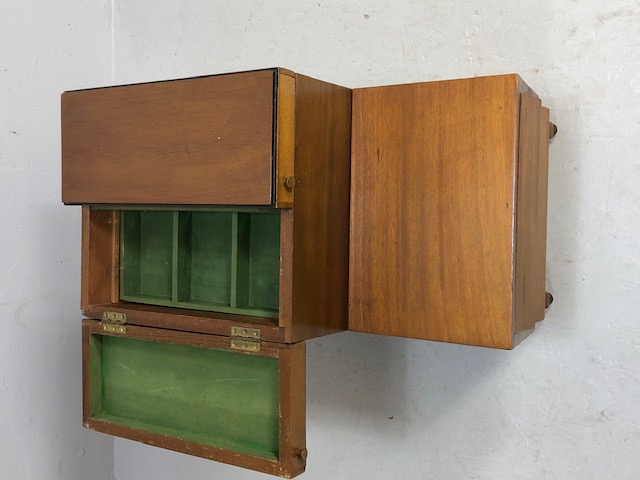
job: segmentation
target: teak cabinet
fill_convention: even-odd
[[[348,329],[348,249],[351,121],[351,90],[280,69],[265,70],[69,92],[62,95],[62,194],[64,203],[82,205],[82,313],[91,319],[83,321],[84,423],[88,428],[285,477],[296,476],[305,468],[305,369],[304,340]]]
[[[517,74],[361,89],[353,90],[351,215],[350,298],[349,330],[499,348],[511,348],[545,316],[545,273],[549,112]]]
[[[549,112],[518,75],[511,75],[350,90],[282,69],[272,69],[68,92],[62,95],[62,195],[64,203],[82,205],[82,273],[81,298],[83,342],[83,419],[87,428],[287,478],[303,473],[306,461],[305,428],[305,339],[347,330],[511,349],[544,315],[544,290]]]
[[[351,90],[278,69],[258,71],[63,93],[62,102],[63,202],[83,205],[82,310],[90,318],[100,318],[105,311],[124,313],[135,324],[229,336],[232,325],[259,327],[263,340],[290,343],[347,329],[351,103]]]

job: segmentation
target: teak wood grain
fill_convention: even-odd
[[[187,441],[177,438],[115,424],[91,417],[92,385],[91,378],[98,372],[92,372],[90,360],[90,335],[114,335],[103,330],[100,321],[86,319],[82,321],[83,382],[83,422],[86,428],[144,443],[180,452],[287,478],[291,478],[304,472],[306,455],[305,378],[305,343],[286,345],[262,342],[260,353],[244,353],[250,355],[270,356],[278,358],[280,443],[279,460],[272,460]],[[220,349],[229,349],[229,338],[218,336],[134,326],[128,326],[125,337],[190,346]]]
[[[280,362],[279,378],[281,391],[280,396],[281,409],[280,414],[281,427],[280,434],[280,475],[286,473],[293,477],[305,471],[307,454],[306,445],[306,351],[304,342],[292,344],[291,348],[279,350]]]
[[[514,303],[514,329],[516,334],[534,329],[535,323],[544,318],[545,306],[545,292],[547,213],[548,167],[548,150],[549,110],[543,107],[539,99],[527,93],[522,93],[520,102],[517,189],[516,233]]]
[[[528,275],[530,267],[544,265],[544,253],[541,248],[544,229],[528,229],[530,239],[523,242],[526,217],[535,215],[538,226],[547,219],[540,204],[543,179],[530,178],[546,161],[535,158],[543,144],[540,137],[538,116],[529,121],[533,127],[519,127],[520,92],[532,93],[516,74],[492,77],[358,89],[353,92],[352,178],[351,188],[350,303],[349,330],[500,348],[512,348],[517,327],[514,323],[517,275]],[[518,177],[518,136],[537,146],[535,151],[526,146],[519,148],[530,156],[526,170]],[[532,295],[536,315],[523,314],[527,328],[544,306],[544,294],[538,298],[540,272],[535,275],[536,291]],[[519,238],[516,229],[516,212],[519,207],[523,218]],[[523,270],[517,270],[518,261],[523,261]]]
[[[69,204],[192,204],[271,205],[273,201],[274,113],[275,69],[78,91],[65,92],[62,97],[62,202]]]
[[[279,316],[277,325],[268,319],[182,309],[144,306],[118,301],[119,243],[117,205],[112,212],[85,206],[83,216],[83,314],[99,319],[104,311],[109,310],[126,313],[128,323],[206,333],[226,335],[232,325],[256,324],[267,340],[291,343],[347,329],[348,316],[348,271],[351,93],[349,89],[312,79],[305,76],[280,73],[278,83],[278,165],[277,178],[293,180],[286,189],[283,181],[278,182],[280,206],[291,204],[292,208],[281,208]]]
[[[93,211],[85,205],[82,209],[82,244],[81,267],[81,309],[86,309],[93,304],[101,304],[114,303],[118,301],[119,269],[119,215],[112,211]]]
[[[291,328],[287,329],[287,342],[295,342],[347,329],[348,312],[349,191],[350,177],[351,90],[297,74],[296,79],[295,127],[295,197],[292,218],[288,218],[292,223],[292,290]]]
[[[293,184],[295,182],[294,171],[295,149],[295,114],[296,80],[295,75],[279,73],[277,87],[277,111],[276,144],[277,157],[276,166],[276,206],[280,208],[293,208],[294,191]]]

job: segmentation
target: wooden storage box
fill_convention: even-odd
[[[62,96],[62,191],[64,203],[82,205],[82,312],[93,320],[84,320],[84,421],[87,428],[288,478],[303,472],[305,463],[305,361],[303,340],[347,329],[348,308],[348,249],[351,117],[351,91],[279,68],[180,80],[67,92]]]
[[[259,351],[241,352],[229,349],[229,338],[146,327],[127,326],[115,333],[106,331],[103,324],[95,320],[83,320],[83,417],[86,428],[173,450],[289,478],[304,472],[306,455],[305,440],[305,344],[276,344],[261,342]]]
[[[280,69],[265,70],[63,93],[62,104],[63,202],[83,205],[82,310],[86,316],[100,319],[106,310],[126,314],[127,323],[215,334],[228,335],[232,326],[251,325],[261,329],[264,340],[291,343],[347,329],[348,254],[351,112],[351,90]]]
[[[358,89],[353,90],[349,330],[500,348],[511,348],[545,316],[545,263],[549,113],[531,89],[516,75],[499,76]]]
[[[349,90],[278,68],[162,82],[67,92],[62,97],[63,202],[82,205],[82,287],[83,335],[84,424],[95,430],[284,477],[299,475],[305,467],[305,339],[348,330],[510,349],[544,316],[546,212],[549,115],[533,91],[516,75]]]
[[[66,204],[151,204],[291,205],[291,196],[280,180],[293,175],[293,150],[296,84],[296,74],[278,69],[264,70],[87,90],[65,92],[62,97],[62,198]]]

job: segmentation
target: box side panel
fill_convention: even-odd
[[[292,311],[293,305],[293,236],[294,229],[293,226],[294,216],[292,209],[281,209],[280,250],[279,298],[279,311],[278,326],[290,332],[293,319],[293,315]],[[289,339],[291,335],[289,332]]]
[[[275,319],[219,312],[192,310],[188,309],[135,303],[120,302],[102,305],[95,305],[83,311],[84,315],[91,318],[101,319],[106,312],[125,313],[127,324],[189,332],[228,336],[233,326],[260,329],[263,341],[285,343],[285,329],[277,326]]]
[[[98,411],[99,407],[93,410],[93,406],[100,406],[101,401],[94,401],[92,406],[92,393],[97,391],[91,388],[92,378],[100,379],[101,372],[94,370],[91,365],[91,359],[99,357],[102,351],[95,349],[100,345],[91,344],[90,324],[83,320],[82,327],[82,417],[84,426],[87,427],[90,420],[92,411]],[[97,392],[97,396],[101,399],[101,392]]]
[[[119,216],[117,212],[107,211],[95,211],[84,205],[82,209],[82,243],[81,266],[81,310],[87,310],[92,305],[109,303],[118,301],[119,294],[118,290],[119,278]]]
[[[295,138],[295,95],[296,85],[295,74],[291,75],[279,72],[278,76],[277,105],[277,156],[275,184],[276,188],[276,206],[282,208],[292,207],[294,200],[294,189],[291,183],[294,176]]]
[[[519,147],[517,179],[516,244],[515,261],[514,304],[515,333],[531,330],[536,322],[544,319],[545,301],[545,272],[546,250],[548,169],[548,146],[549,116],[548,109],[542,107],[539,99],[527,94],[522,94],[520,98],[519,133]]]
[[[280,446],[280,459],[283,472],[289,472],[293,477],[305,471],[307,453],[306,448],[306,361],[305,344],[301,342],[293,345],[289,348],[280,351],[280,383],[281,387],[280,408],[281,429]]]
[[[184,204],[272,205],[274,82],[275,71],[261,71],[71,92],[66,92],[62,98],[62,195],[64,203]]]
[[[348,277],[349,203],[351,115],[351,90],[299,75],[296,80],[295,201],[293,220],[292,324],[288,341],[294,342],[343,330],[347,328]]]
[[[517,100],[517,76],[502,76],[354,90],[353,113],[351,208],[350,298],[349,330],[510,349],[512,336],[512,278]]]

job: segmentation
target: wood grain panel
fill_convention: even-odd
[[[304,342],[300,342],[280,351],[280,400],[281,410],[280,455],[281,469],[282,473],[288,472],[291,476],[295,476],[305,471],[307,454],[306,447],[306,351]]]
[[[230,350],[230,342],[229,335],[222,336],[185,331],[173,330],[168,329],[126,324],[127,332],[126,337],[153,341],[170,343],[187,346],[194,346],[206,348],[214,348]],[[251,352],[240,352],[252,355],[278,357],[282,348],[288,348],[288,346],[266,341],[262,341],[259,353]],[[103,331],[101,322],[93,319],[83,319],[83,325],[89,325],[89,333],[111,336],[122,336],[119,334]]]
[[[279,461],[252,456],[201,444],[186,441],[160,434],[150,432],[91,418],[84,424],[85,428],[110,435],[166,449],[236,466],[253,470],[272,475],[276,475],[286,478],[292,478],[292,475],[280,474]]]
[[[512,287],[514,232],[515,170],[518,100],[516,75],[359,89],[353,91],[353,128],[352,151],[350,288],[349,330],[503,348],[512,347]]]
[[[539,99],[528,94],[521,94],[520,99],[519,132],[519,146],[517,180],[516,244],[515,257],[514,301],[514,329],[516,333],[523,332],[533,329],[536,322],[544,319],[545,305],[545,276],[547,207],[549,111],[542,107]]]
[[[90,356],[90,340],[91,324],[83,320],[82,327],[82,407],[83,423],[86,428],[91,416],[91,391],[90,387],[91,381]]]
[[[293,236],[294,230],[293,225],[294,215],[292,209],[281,209],[280,252],[280,258],[279,313],[278,325],[286,329],[291,329],[293,322],[293,314],[292,310],[293,296]]]
[[[193,204],[272,205],[274,70],[259,71],[80,91],[65,92],[62,97],[62,202],[69,204]]]
[[[292,322],[291,329],[287,331],[287,342],[294,342],[347,329],[348,292],[349,193],[350,173],[351,90],[297,74],[296,80],[295,203],[293,211],[293,271]]]
[[[261,338],[266,341],[275,342],[285,342],[285,329],[277,326],[272,318],[259,317],[175,308],[124,302],[110,304],[92,305],[82,311],[85,316],[96,319],[101,319],[105,311],[124,313],[127,319],[127,324],[150,327],[208,334],[229,336],[233,326],[256,328],[261,331]]]
[[[119,255],[119,217],[116,211],[98,211],[92,210],[86,205],[82,209],[82,243],[81,266],[81,309],[87,309],[91,304],[118,302]]]
[[[291,182],[295,182],[294,175],[295,137],[295,104],[296,82],[295,77],[284,74],[278,74],[277,107],[277,130],[276,142],[277,148],[276,177],[275,181],[276,189],[276,206],[280,208],[292,207],[294,200],[294,189]]]

